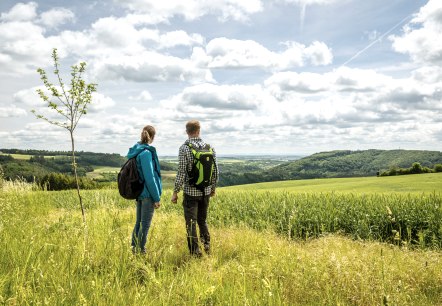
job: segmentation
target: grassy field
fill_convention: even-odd
[[[87,178],[94,179],[103,178],[105,174],[109,174],[116,175],[120,171],[120,167],[109,167],[99,166],[95,166],[94,169],[94,171],[85,173]]]
[[[29,159],[35,155],[21,154],[9,154],[0,152],[0,155],[9,155],[13,158],[19,160],[31,160]],[[54,156],[44,156],[45,159],[49,159],[53,158],[58,159],[70,159],[70,156],[58,155]]]
[[[414,187],[411,194],[399,188],[392,194],[372,192],[361,181],[370,182],[371,178],[353,179],[355,187],[343,180],[342,193],[330,193],[322,183],[317,190],[300,188],[301,181],[290,182],[294,188],[281,189],[268,187],[260,192],[255,192],[259,186],[220,188],[211,203],[208,222],[211,228],[213,250],[211,255],[198,259],[188,256],[181,205],[170,203],[171,189],[164,192],[161,209],[156,210],[149,235],[147,256],[132,256],[129,246],[134,217],[133,202],[120,198],[116,190],[82,191],[83,199],[87,209],[87,228],[83,227],[75,191],[43,192],[23,183],[4,183],[0,195],[0,304],[9,305],[36,304],[59,305],[353,305],[442,305],[442,196],[427,186],[433,181],[424,175],[403,177]],[[332,180],[331,185],[339,187],[339,180]],[[399,235],[400,224],[405,233]]]
[[[376,177],[352,178],[313,179],[309,180],[283,181],[278,182],[262,183],[247,185],[240,185],[227,188],[233,190],[256,191],[256,190],[269,191],[312,192],[341,192],[372,193],[411,193],[434,192],[442,192],[442,173],[433,173],[431,174],[407,175],[398,176]]]

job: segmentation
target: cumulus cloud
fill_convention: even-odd
[[[14,102],[21,104],[24,104],[28,106],[41,106],[45,104],[44,102],[39,96],[37,92],[38,89],[43,90],[45,91],[45,87],[41,86],[38,86],[30,88],[21,90],[13,94],[13,98]]]
[[[190,0],[184,2],[179,0],[160,1],[152,0],[113,0],[123,7],[135,12],[143,12],[150,16],[157,16],[156,20],[168,20],[176,16],[182,16],[188,21],[197,19],[205,15],[217,15],[219,21],[235,20],[240,21],[247,21],[250,15],[260,12],[263,8],[262,2],[259,0],[249,0],[245,1],[227,0],[206,1]]]
[[[96,92],[92,94],[92,100],[91,104],[88,105],[88,111],[92,113],[102,112],[100,111],[106,110],[114,106],[115,105],[115,101],[111,98],[99,93]]]
[[[2,42],[0,45],[0,62],[2,62],[2,69],[0,73],[7,74],[19,74],[26,73],[30,71],[35,71],[38,65],[46,65],[50,62],[47,56],[50,54],[51,50],[44,35],[44,29],[28,21],[14,21],[12,22],[0,22],[0,41]]]
[[[4,118],[13,117],[19,117],[26,116],[27,114],[26,110],[21,108],[18,108],[14,105],[13,105],[9,107],[0,107],[0,117]]]
[[[14,6],[7,12],[1,14],[0,19],[0,57],[0,63],[2,63],[2,69],[0,73],[18,75],[34,71],[39,66],[47,66],[50,62],[50,53],[57,39],[56,37],[45,37],[47,27],[55,27],[65,22],[73,20],[74,17],[72,12],[66,9],[53,9],[38,15],[37,11],[38,5],[34,2],[30,2],[26,4],[20,2]]]
[[[177,46],[186,46],[201,45],[205,39],[199,34],[189,34],[181,30],[176,31],[171,31],[159,36],[158,43],[161,49],[165,48],[169,48]]]
[[[309,94],[333,92],[381,92],[383,88],[394,81],[391,77],[377,73],[373,70],[342,67],[327,73],[311,73],[305,72],[301,73],[291,72],[281,72],[277,73],[265,80],[265,84],[279,100],[283,97],[292,92],[303,94]]]
[[[0,16],[0,21],[13,22],[13,21],[17,22],[24,21],[30,21],[34,20],[37,16],[37,14],[36,10],[38,6],[36,2],[30,2],[26,4],[24,3],[19,3],[12,7],[9,12],[3,13]]]
[[[144,53],[132,56],[125,56],[106,58],[95,64],[93,73],[98,77],[102,79],[124,79],[129,81],[140,82],[178,81],[199,82],[214,82],[210,69],[202,69],[195,66],[191,60],[183,59],[177,57],[164,55],[159,53],[146,51]]]
[[[139,101],[148,101],[152,100],[152,96],[150,92],[146,90],[143,90],[139,95],[135,96],[130,96],[129,98],[130,100]]]
[[[206,46],[206,54],[209,58],[208,66],[211,68],[239,68],[258,67],[279,70],[283,70],[296,67],[304,66],[305,61],[309,61],[314,65],[326,65],[331,63],[333,57],[330,49],[323,43],[319,42],[315,42],[308,46],[294,42],[285,42],[286,48],[283,52],[274,52],[269,50],[257,42],[250,40],[243,40],[229,39],[224,37],[212,39]],[[197,52],[202,52],[199,48]]]
[[[413,61],[419,64],[434,65],[442,65],[442,39],[440,39],[442,28],[442,2],[438,0],[430,0],[427,4],[420,9],[419,13],[416,14],[409,24],[404,27],[404,33],[399,36],[394,35],[390,37],[395,51],[409,55]]]
[[[57,28],[58,26],[75,20],[75,14],[70,10],[63,8],[54,8],[41,14],[39,22],[48,28]]]
[[[38,108],[42,110],[46,109],[46,104],[39,96],[37,92],[38,89],[42,90],[50,97],[51,95],[44,86],[38,86],[33,88],[25,89],[21,90],[13,94],[13,98],[14,102],[19,104],[23,104],[32,108]],[[91,112],[97,112],[105,110],[115,105],[115,102],[111,98],[99,93],[92,93],[92,102],[87,109]],[[57,87],[57,89],[61,91],[61,88]],[[66,90],[69,90],[69,87],[66,87]],[[56,102],[60,104],[57,100]]]
[[[276,0],[277,2],[294,3],[300,5],[311,5],[315,4],[320,5],[326,5],[335,3],[342,2],[342,0]]]
[[[183,101],[192,106],[199,106],[203,108],[236,110],[255,110],[262,100],[260,93],[262,93],[260,86],[227,85],[202,84],[187,88],[183,91],[182,96]]]
[[[275,74],[266,80],[265,84],[274,95],[280,100],[284,97],[290,92],[307,93],[311,94],[326,91],[330,89],[330,79],[326,76],[319,74],[311,73],[281,72]]]

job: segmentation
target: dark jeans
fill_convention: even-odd
[[[210,196],[201,197],[197,197],[191,196],[184,194],[183,204],[185,221],[186,221],[187,240],[190,253],[197,255],[201,254],[198,243],[198,239],[196,227],[196,224],[198,224],[200,235],[201,242],[203,243],[205,251],[209,253],[210,247],[210,236],[208,228],[206,221],[209,203]]]
[[[146,198],[141,201],[137,200],[136,203],[136,221],[132,235],[132,241],[131,245],[135,248],[140,248],[142,252],[145,252],[145,247],[147,239],[148,230],[149,230],[154,212],[154,203],[152,199]]]

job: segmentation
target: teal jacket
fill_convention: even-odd
[[[127,158],[131,158],[136,156],[137,164],[138,171],[140,176],[144,179],[144,187],[142,192],[138,198],[140,200],[147,198],[151,198],[155,202],[159,202],[162,192],[162,183],[160,171],[160,166],[158,158],[155,147],[151,146],[147,144],[136,143],[133,147],[128,150]]]

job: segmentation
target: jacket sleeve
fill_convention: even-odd
[[[144,152],[140,154],[140,159],[142,171],[144,179],[144,183],[151,196],[155,203],[160,201],[160,188],[157,184],[154,178],[155,173],[154,172],[154,167],[152,158],[152,154],[149,150],[145,150]]]

